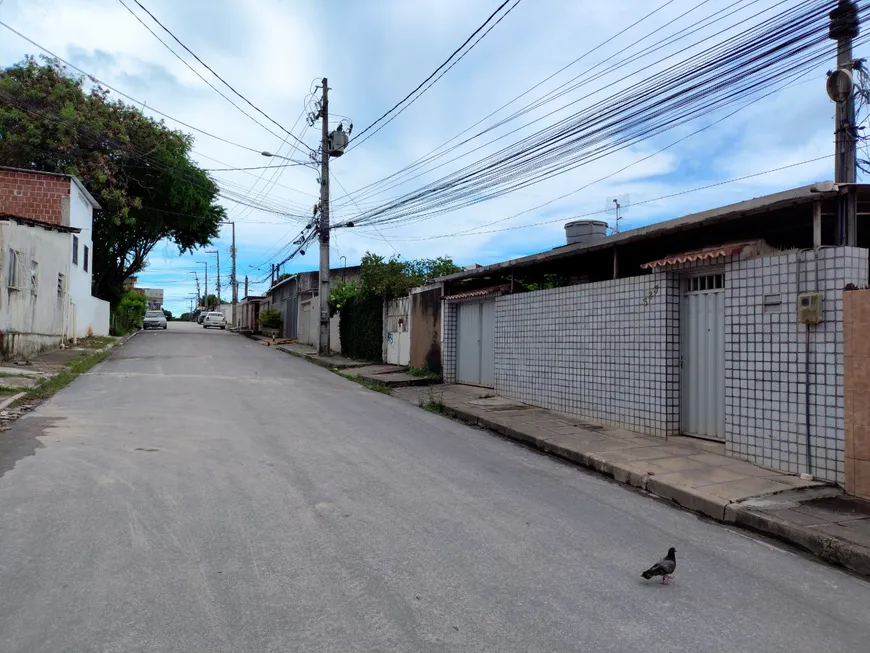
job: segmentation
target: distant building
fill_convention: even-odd
[[[142,288],[141,291],[144,295],[146,299],[146,304],[148,309],[154,309],[154,310],[162,308],[164,299],[164,293],[163,289]]]
[[[139,279],[135,276],[130,276],[124,281],[123,286],[124,290],[127,291],[134,290],[136,283]]]

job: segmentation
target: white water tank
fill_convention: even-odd
[[[599,239],[605,237],[608,226],[607,222],[595,220],[580,220],[571,222],[565,224],[566,239],[568,245],[588,243]]]

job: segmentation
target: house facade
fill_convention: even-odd
[[[284,317],[283,338],[293,339],[300,343],[314,346],[318,345],[320,318],[319,287],[319,274],[316,270],[294,274],[274,284],[266,293],[258,310],[275,309]],[[360,266],[342,268],[335,268],[330,271],[330,284],[334,285],[340,281],[354,281],[359,278]],[[339,328],[339,316],[335,315],[330,319],[330,346],[332,351],[341,352]]]
[[[867,287],[870,229],[859,223],[858,247],[835,245],[836,190],[822,185],[801,188],[610,236],[602,234],[543,253],[445,277],[442,310],[442,360],[444,380],[491,388],[501,395],[568,414],[583,416],[654,436],[685,435],[723,442],[727,454],[767,467],[844,484],[846,440],[844,392],[843,292],[846,288]],[[862,213],[870,206],[870,187],[857,188]]]
[[[6,348],[7,355],[28,355],[38,350],[58,344],[63,337],[73,339],[90,335],[107,335],[109,330],[109,304],[91,296],[93,276],[93,212],[99,205],[77,178],[67,175],[0,167],[0,216],[4,217],[4,239],[2,245],[8,304],[0,306],[5,333],[15,334],[14,341],[33,343],[10,349]],[[50,317],[42,315],[33,322],[22,321],[17,313],[22,307],[24,295],[18,292],[20,264],[29,279],[32,269],[37,269],[37,282],[30,287],[30,297],[44,295],[40,288],[51,268],[56,296],[49,305],[42,296],[37,302],[43,310],[53,309]],[[58,238],[63,240],[63,256],[59,253]],[[26,311],[37,305],[28,299]]]

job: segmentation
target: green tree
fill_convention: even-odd
[[[172,321],[173,319],[172,312],[167,309],[163,308],[163,312],[167,321]]]
[[[434,259],[419,259],[408,261],[403,261],[394,256],[388,259],[368,252],[362,257],[360,279],[362,292],[372,294],[390,300],[407,294],[410,289],[436,278],[457,272],[461,270],[449,257],[441,257]]]
[[[271,329],[281,329],[283,325],[283,317],[281,313],[274,309],[266,309],[259,314],[259,322],[261,327]]]
[[[208,309],[213,309],[217,307],[219,303],[217,296],[213,294],[210,294],[205,297],[203,301],[203,305]]]
[[[111,99],[105,88],[86,86],[85,78],[73,76],[60,62],[29,57],[20,63],[0,70],[0,160],[4,165],[78,176],[103,208],[95,213],[93,232],[93,266],[94,294],[117,306],[123,297],[123,281],[145,268],[147,256],[158,242],[165,239],[177,245],[180,254],[208,244],[216,235],[226,211],[216,203],[219,187],[189,159],[193,138],[145,116],[140,110]]]
[[[192,315],[188,312],[184,312],[186,313],[182,313],[178,318],[178,321],[190,321]]]

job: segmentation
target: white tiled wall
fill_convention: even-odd
[[[809,336],[809,385],[812,473],[820,479],[842,483],[844,433],[842,291],[847,284],[866,285],[868,277],[867,249],[840,247],[732,261],[726,265],[726,353],[726,452],[761,465],[795,473],[806,472],[806,350]],[[808,327],[797,322],[797,295],[801,292],[819,290],[823,297],[824,322]]]
[[[664,435],[678,432],[679,405],[678,394],[679,359],[678,342],[679,297],[677,276],[667,273],[504,296],[496,299],[495,334],[495,389],[501,395],[565,413],[576,414],[649,434]]]

